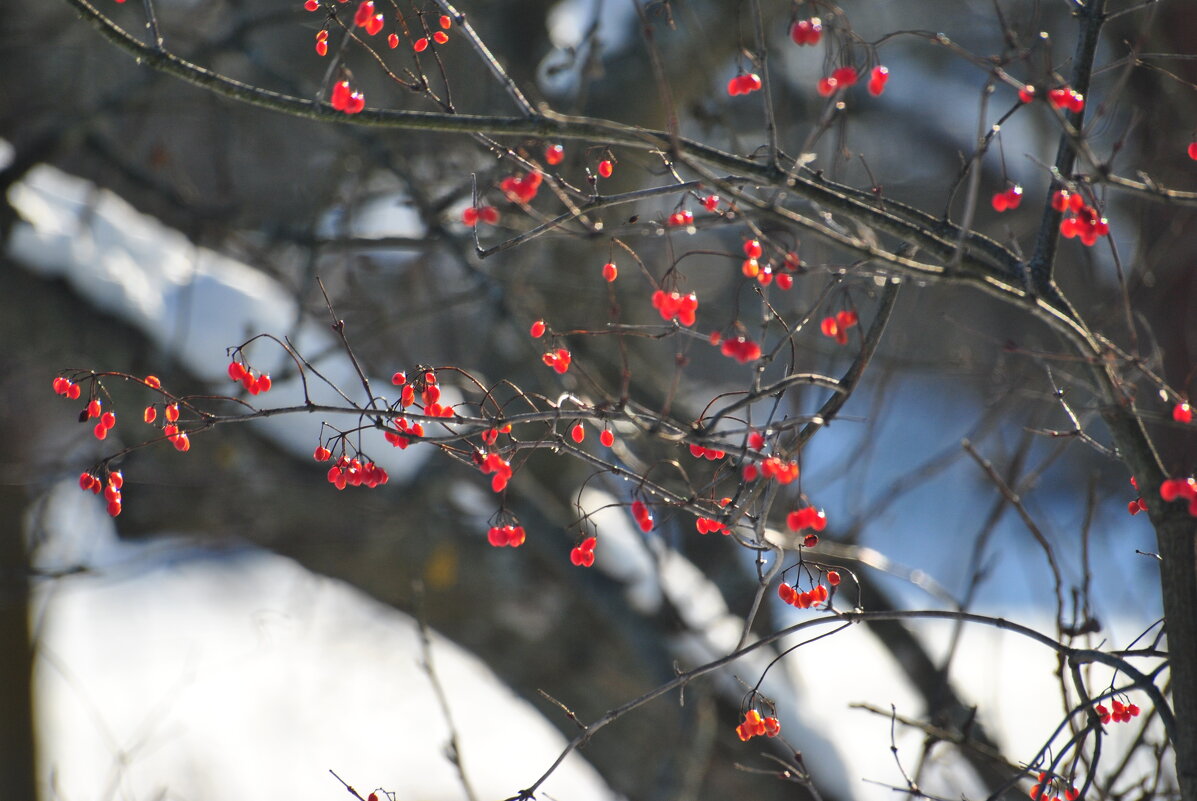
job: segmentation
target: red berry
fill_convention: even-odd
[[[874,96],[879,96],[883,93],[886,84],[889,78],[889,69],[880,65],[873,68],[868,85],[868,92]]]
[[[1172,412],[1173,419],[1178,422],[1187,424],[1191,422],[1193,418],[1193,413],[1192,408],[1188,402],[1180,402],[1175,405]]]
[[[542,320],[536,320],[531,326],[529,334],[533,338],[539,338],[544,335],[546,328],[545,322]]]
[[[442,28],[447,30],[451,27],[452,23],[452,19],[447,15],[441,15],[439,18],[439,23]]]
[[[1187,150],[1187,154],[1190,159],[1197,160],[1197,141],[1193,141],[1188,145]]]
[[[398,35],[395,33],[391,33],[387,39],[388,47],[391,49],[396,49],[400,42]]]
[[[610,178],[613,173],[613,165],[612,161],[608,159],[601,160],[597,167],[597,171],[600,176],[604,178]]]
[[[305,0],[304,7],[308,12],[313,12],[319,9],[319,4],[318,0]]]
[[[422,37],[413,43],[413,50],[417,53],[425,52],[429,45],[429,41],[427,37]]]
[[[702,203],[705,209],[710,212],[715,212],[719,204],[720,200],[717,195],[709,195],[702,199]]]
[[[613,446],[614,442],[614,436],[611,430],[605,428],[600,435],[600,441],[602,445],[609,448]]]
[[[354,18],[354,24],[358,27],[365,27],[375,13],[375,5],[373,0],[363,0],[356,10]]]
[[[89,419],[99,417],[101,414],[101,401],[97,399],[92,399],[87,406],[87,418]]]
[[[72,383],[64,377],[59,376],[54,379],[52,383],[52,387],[55,393],[59,395],[65,395]]]
[[[833,72],[831,78],[836,81],[838,86],[844,88],[854,85],[858,79],[858,73],[855,67],[851,66],[837,68]]]
[[[545,151],[545,161],[550,165],[558,165],[564,160],[564,147],[560,144],[554,144],[547,147]]]
[[[1078,789],[1074,787],[1069,787],[1065,792],[1065,797],[1066,801],[1076,801],[1080,794]]]
[[[838,81],[834,78],[826,77],[819,80],[817,84],[817,88],[818,94],[824,97],[832,95],[838,89]]]
[[[609,283],[615,281],[618,275],[618,269],[616,264],[612,262],[607,262],[602,269],[602,274],[605,280]]]
[[[841,582],[842,578],[838,571],[832,570],[827,572],[827,581],[830,586],[838,586]]]
[[[1020,101],[1025,104],[1033,101],[1036,96],[1036,90],[1034,86],[1028,84],[1021,86],[1018,93]]]
[[[792,39],[798,46],[815,45],[820,41],[822,32],[822,26],[820,18],[816,17],[808,19],[796,21],[791,28],[790,33]]]
[[[438,31],[433,34],[433,40],[438,44],[445,44],[448,40],[448,35],[442,31]]]
[[[755,239],[744,241],[743,250],[747,257],[753,259],[759,259],[763,253],[762,247],[759,241]]]
[[[582,423],[578,422],[571,429],[570,435],[574,442],[580,444],[584,439],[585,435],[585,431]]]
[[[354,91],[350,96],[343,111],[347,114],[356,114],[361,112],[365,106],[364,95],[359,91]]]
[[[345,79],[335,84],[331,93],[330,100],[330,104],[334,109],[342,111],[346,109],[352,91],[349,84]]]
[[[106,412],[101,416],[100,423],[104,428],[109,429],[113,428],[116,423],[116,419],[114,413],[110,412]]]

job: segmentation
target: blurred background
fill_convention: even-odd
[[[14,798],[215,798],[267,792],[322,799],[346,792],[329,769],[365,795],[377,786],[405,799],[508,798],[536,781],[578,729],[561,705],[585,722],[734,647],[759,582],[753,555],[724,537],[698,537],[689,516],[658,508],[656,530],[642,535],[626,512],[634,487],[546,451],[530,455],[506,499],[530,534],[518,551],[486,544],[497,501],[479,472],[426,448],[366,447],[393,475],[386,487],[335,492],[311,457],[321,422],[306,414],[197,433],[186,455],[160,444],[123,457],[126,505],[115,521],[76,486],[80,471],[148,436],[138,421],[145,390],[109,381],[120,424],[100,443],[49,383],[64,368],[154,374],[175,394],[228,394],[226,350],[261,332],[291,339],[309,361],[360,403],[361,387],[331,329],[319,276],[377,393],[395,370],[456,365],[485,383],[507,379],[530,394],[615,402],[626,370],[632,399],[689,423],[716,394],[748,389],[752,373],[704,343],[710,331],[762,333],[763,303],[739,269],[744,217],[709,214],[680,193],[601,211],[602,235],[552,234],[482,260],[460,215],[477,193],[503,217],[478,233],[486,248],[562,210],[544,189],[531,214],[504,199],[496,184],[519,169],[478,138],[323,124],[240,105],[134,63],[62,2],[0,3],[0,133],[5,196],[0,371],[3,534],[3,771]],[[1125,648],[1160,616],[1152,527],[1125,510],[1136,495],[1120,462],[1070,432],[1057,388],[1089,436],[1108,446],[1089,389],[1055,336],[1026,315],[959,286],[906,286],[870,371],[839,417],[802,451],[802,490],[832,521],[815,556],[859,576],[842,607],[968,609],[1011,617],[1055,636],[1058,598],[1080,642]],[[823,799],[889,798],[907,770],[933,795],[991,794],[1035,757],[1064,714],[1052,654],[1007,636],[923,624],[855,629],[795,651],[766,674],[788,745],[737,740],[742,701],[778,648],[647,705],[596,735],[542,787],[553,798],[811,797],[776,774],[800,752]],[[1028,83],[1069,75],[1076,33],[1067,2],[760,3],[780,146],[838,180],[958,221],[975,201],[975,228],[1027,254],[1041,219],[1060,129],[1044,103],[1018,109],[982,162],[976,191],[960,177],[979,135],[1018,102],[1009,85],[985,94],[988,58]],[[669,120],[642,31],[649,24],[682,133],[744,155],[766,143],[760,96],[729,98],[726,82],[751,66],[755,24],[748,2],[475,2],[460,8],[527,97],[557,109],[661,130]],[[1191,392],[1197,332],[1191,211],[1096,186],[1113,235],[1093,248],[1062,241],[1056,275],[1085,320],[1181,393]],[[1197,167],[1184,151],[1196,132],[1192,51],[1197,18],[1187,2],[1113,3],[1088,100],[1088,142],[1121,175],[1192,189]],[[159,25],[171,52],[260,88],[323,99],[332,81],[350,73],[371,107],[438,111],[332,26],[328,58],[312,49],[326,15],[293,2],[158,0]],[[850,257],[803,233],[759,220],[764,236],[797,249],[805,266],[789,293],[772,286],[763,295],[784,317],[857,309],[866,326],[877,305],[877,285]],[[562,377],[545,368],[527,326],[541,317],[557,332],[597,332],[610,321],[653,324],[652,287],[628,249],[658,281],[673,266],[702,299],[695,338],[565,336],[578,369]],[[456,28],[422,64],[433,91],[463,113],[516,114]],[[605,195],[669,183],[659,156],[568,141],[560,176],[582,189],[599,157],[617,162]],[[1171,474],[1194,470],[1194,437],[1140,373],[1129,371]],[[842,63],[887,65],[892,79],[880,98],[854,88],[834,114],[814,83]],[[807,330],[795,337],[794,369],[841,375],[857,351]],[[691,460],[675,447],[616,428],[621,445],[603,455],[631,468]],[[966,438],[1018,494],[1061,566],[1055,583],[1039,543],[963,447]],[[258,404],[285,406],[301,398],[293,366],[262,340],[248,354],[277,384]],[[598,511],[599,570],[569,565],[583,515]],[[1169,773],[1145,757],[1130,759],[1116,787],[1152,788]],[[813,614],[774,604],[772,593],[753,627],[758,636]],[[407,38],[393,51],[374,41],[382,61],[402,81],[416,70]],[[99,2],[102,12],[142,36],[143,4]],[[820,46],[796,47],[789,25],[814,14],[826,25]],[[781,413],[802,418],[826,400],[820,389],[789,393]],[[1025,189],[1021,208],[997,215],[988,198],[1015,182]],[[696,214],[694,232],[662,226],[679,201]],[[546,142],[505,137],[501,146],[539,158]],[[900,759],[891,754],[891,703],[899,716],[941,727],[893,726]],[[466,379],[442,370],[446,394],[470,392]],[[943,732],[968,732],[969,748],[939,743]],[[614,286],[599,276],[608,259],[621,265]],[[431,5],[398,9],[415,25]]]

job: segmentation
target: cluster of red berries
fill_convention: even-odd
[[[730,96],[736,96],[751,93],[762,89],[762,82],[759,76],[755,73],[748,73],[735,76],[729,82],[727,86],[727,91]]]
[[[386,430],[383,437],[393,446],[404,450],[410,445],[413,438],[418,438],[424,435],[423,426],[419,423],[409,423],[403,416],[392,419],[392,424],[398,431]]]
[[[500,433],[510,433],[511,429],[511,425],[507,424],[497,428],[491,428],[481,433],[480,438],[486,446],[493,446],[496,442]]]
[[[732,338],[724,339],[718,331],[713,331],[709,339],[711,344],[720,347],[722,355],[736,360],[742,364],[758,360],[763,355],[760,345],[741,335]]]
[[[178,403],[173,403],[165,406],[163,415],[166,421],[163,430],[163,434],[179,452],[187,452],[190,448],[190,441],[187,433],[180,430],[176,424],[180,414]],[[153,417],[147,413],[146,417]]]
[[[1111,699],[1111,709],[1107,709],[1104,704],[1097,704],[1094,709],[1102,724],[1129,722],[1133,717],[1137,717],[1142,710],[1134,703],[1124,704],[1116,699]]]
[[[651,297],[651,303],[665,321],[675,319],[684,326],[690,326],[695,323],[698,300],[694,292],[684,295],[674,291],[667,293],[662,290],[655,290]]]
[[[1084,95],[1077,92],[1069,86],[1065,85],[1048,91],[1048,101],[1052,106],[1070,111],[1075,113],[1079,113],[1083,110],[1085,102]]]
[[[827,587],[821,584],[814,587],[809,591],[799,591],[796,586],[792,586],[783,582],[779,587],[778,594],[782,601],[801,609],[811,608],[827,601],[830,595]]]
[[[442,29],[432,34],[431,40],[438,44],[445,44],[449,39],[448,35],[444,31],[449,29],[452,24],[451,18],[447,15],[441,15],[439,18],[439,24]],[[429,46],[429,37],[422,37],[413,43],[413,50],[417,53],[424,52]],[[398,41],[398,37],[392,33],[391,39],[395,42],[389,45],[393,48],[397,47]]]
[[[328,471],[327,480],[339,490],[344,490],[347,486],[374,488],[388,483],[389,476],[386,470],[371,461],[363,462],[357,458],[351,458],[344,453]]]
[[[1178,403],[1173,407],[1172,416],[1175,421],[1183,424],[1187,424],[1193,421],[1193,409],[1187,401],[1183,401]]]
[[[790,36],[794,43],[800,46],[814,45],[820,42],[823,29],[821,19],[817,17],[812,18],[799,20],[793,23],[790,30]]]
[[[521,176],[507,176],[500,183],[500,190],[512,201],[526,205],[534,199],[543,181],[543,174],[538,170],[534,170]]]
[[[854,66],[846,66],[835,69],[831,75],[820,79],[817,84],[817,91],[822,96],[827,97],[841,90],[856,84],[860,78],[858,72]]]
[[[98,419],[93,429],[93,433],[97,439],[101,440],[105,439],[108,433],[116,425],[116,418],[114,412],[103,412],[101,400],[94,398],[88,404],[84,411],[84,419]]]
[[[992,206],[998,213],[1017,209],[1021,202],[1023,194],[1023,190],[1020,185],[1014,184],[1002,192],[995,193],[992,198]]]
[[[376,12],[374,0],[362,0],[355,11],[354,20],[354,25],[365,29],[368,35],[373,36],[380,32],[385,22],[385,16],[380,12]]]
[[[1197,479],[1191,476],[1186,478],[1180,478],[1168,479],[1162,482],[1160,488],[1160,497],[1166,502],[1171,502],[1177,500],[1188,500],[1188,511],[1191,516],[1197,517]]]
[[[330,105],[335,109],[348,114],[356,114],[361,112],[365,106],[364,95],[359,91],[353,90],[347,80],[342,80],[334,85],[330,99]]]
[[[1051,202],[1053,209],[1068,214],[1060,223],[1060,232],[1066,239],[1079,237],[1085,246],[1092,246],[1099,237],[1107,235],[1109,231],[1108,221],[1098,213],[1096,209],[1086,204],[1083,195],[1062,189],[1054,193]]]
[[[480,222],[492,225],[497,224],[500,216],[498,211],[494,206],[485,205],[487,206],[476,207],[472,206],[465,209],[462,213],[462,220],[464,224],[471,227],[475,226]]]
[[[667,220],[667,224],[672,227],[681,227],[693,225],[694,217],[693,212],[686,210],[680,210],[671,214]]]
[[[231,381],[239,382],[252,395],[268,392],[272,387],[272,380],[268,374],[256,374],[244,364],[238,361],[231,361],[227,371]]]
[[[805,535],[803,543],[804,547],[813,547],[818,544],[819,538],[816,532],[821,532],[825,529],[827,522],[824,510],[808,506],[791,511],[787,516],[786,521],[787,528],[797,533],[810,528],[812,532]]]
[[[710,461],[713,461],[724,458],[726,454],[723,450],[709,449],[701,445],[693,444],[689,446],[690,453],[696,458],[704,458]]]
[[[744,721],[736,727],[736,732],[741,741],[747,741],[756,736],[776,737],[780,732],[780,723],[777,718],[772,716],[764,717],[756,710],[752,709],[745,713]]]
[[[636,500],[632,504],[631,508],[632,514],[637,524],[642,531],[647,533],[653,529],[654,525],[654,519],[651,511],[644,502],[640,500]]]
[[[725,524],[713,518],[700,517],[696,519],[696,529],[698,533],[704,535],[708,533],[720,533],[726,536],[730,535],[731,531]]]
[[[889,71],[887,67],[879,65],[871,70],[867,88],[870,94],[876,97],[882,94],[889,79]]]
[[[488,529],[488,543],[495,547],[518,547],[526,541],[526,533],[524,527],[517,525],[506,525],[502,526],[493,526]]]
[[[318,55],[322,57],[326,56],[328,51],[328,43],[329,31],[326,29],[322,29],[316,33],[315,49]],[[315,0],[311,0],[312,5],[318,6]],[[311,8],[310,10],[315,10],[315,8]]]
[[[562,374],[566,373],[569,369],[572,358],[570,351],[564,348],[558,348],[554,350],[546,352],[542,355],[542,361],[548,366],[554,369],[557,373]]]
[[[106,481],[102,481],[99,477],[90,472],[82,473],[79,480],[80,489],[98,494],[102,494],[106,502],[106,509],[108,514],[113,517],[119,516],[122,510],[122,498],[123,476],[121,472],[115,471],[108,474]]]
[[[764,459],[759,468],[760,475],[767,479],[772,479],[783,485],[788,485],[798,478],[800,470],[797,461],[787,461],[775,456]],[[746,480],[753,480],[746,477],[749,471],[745,470]],[[754,467],[752,464],[746,467]]]
[[[81,395],[81,389],[79,385],[64,377],[60,376],[54,379],[52,383],[52,387],[55,393],[72,400],[77,400]]]
[[[766,286],[773,282],[775,278],[780,289],[787,290],[793,286],[793,277],[787,272],[775,272],[771,263],[761,264],[760,260],[763,254],[763,249],[758,239],[745,240],[743,247],[746,258],[741,264],[741,273],[748,278],[755,278],[761,285]],[[787,253],[784,260],[783,265],[787,271],[797,270],[800,264],[797,255],[792,253]]]
[[[495,452],[491,452],[484,455],[476,455],[476,461],[481,471],[484,475],[492,474],[491,487],[494,492],[498,493],[505,489],[513,473],[510,463],[499,454]]]
[[[500,189],[511,201],[526,204],[530,203],[535,197],[543,181],[543,174],[538,170],[534,170],[521,176],[507,176],[500,183]]]
[[[588,567],[593,566],[595,559],[594,549],[597,543],[597,538],[592,536],[585,539],[577,546],[571,549],[570,556],[571,563],[576,566]]]
[[[1133,516],[1142,511],[1147,511],[1148,507],[1145,499],[1140,496],[1128,503],[1128,513]],[[1129,481],[1133,487],[1137,492],[1138,488],[1136,479],[1132,476]]]
[[[835,315],[824,318],[820,324],[820,329],[823,335],[834,339],[840,345],[846,345],[848,341],[848,330],[859,323],[858,314],[852,310],[842,310]]]
[[[1037,782],[1028,793],[1029,797],[1035,801],[1061,801],[1061,796],[1051,794],[1056,783],[1046,773],[1040,772],[1037,778]],[[1076,787],[1070,786],[1065,791],[1063,798],[1067,801],[1076,801],[1080,793]]]

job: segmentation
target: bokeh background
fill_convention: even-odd
[[[234,103],[140,66],[100,38],[65,2],[1,3],[0,135],[5,141],[0,374],[4,567],[4,771],[15,798],[220,798],[267,792],[321,799],[345,793],[330,768],[365,795],[377,786],[405,798],[511,797],[534,781],[578,728],[542,691],[589,720],[732,646],[757,584],[752,556],[723,538],[698,538],[688,515],[659,513],[657,530],[642,537],[623,510],[633,488],[546,452],[529,458],[508,495],[530,538],[519,551],[489,548],[484,535],[496,502],[476,471],[422,448],[385,454],[394,479],[385,489],[336,492],[310,459],[320,422],[304,416],[203,432],[184,456],[160,445],[125,458],[126,508],[115,522],[73,485],[81,469],[145,436],[133,422],[146,398],[113,382],[120,422],[114,438],[98,444],[49,386],[57,371],[76,367],[157,375],[176,393],[226,394],[225,350],[260,332],[287,337],[351,395],[359,390],[334,337],[316,277],[323,281],[365,370],[382,384],[395,369],[457,365],[486,382],[506,378],[531,393],[616,397],[622,356],[611,337],[574,335],[568,344],[591,380],[546,371],[526,326],[543,317],[558,331],[597,331],[612,318],[651,324],[650,286],[611,236],[619,236],[658,279],[675,260],[703,299],[698,332],[761,324],[760,303],[738,273],[742,220],[703,218],[692,235],[660,227],[679,196],[604,211],[604,236],[553,235],[480,261],[459,215],[477,189],[504,214],[483,245],[526,228],[530,219],[493,189],[513,168],[474,138],[313,123]],[[837,420],[803,451],[803,488],[832,519],[821,556],[858,571],[865,608],[974,608],[1054,631],[1057,591],[1037,542],[960,445],[967,438],[1019,494],[1060,558],[1068,617],[1099,622],[1089,642],[1126,646],[1160,616],[1151,526],[1125,512],[1134,495],[1120,462],[1078,440],[1035,432],[1070,429],[1056,386],[1094,439],[1107,444],[1088,390],[1054,338],[1027,316],[959,286],[907,286],[870,374]],[[1068,74],[1075,33],[1067,2],[860,2],[839,5],[761,2],[780,143],[788,153],[810,152],[830,177],[958,219],[970,200],[960,172],[982,130],[1017,102],[1008,86],[984,98],[988,72],[934,39],[935,33],[1031,82]],[[798,650],[770,671],[768,688],[824,799],[888,797],[903,780],[890,749],[889,709],[951,729],[965,724],[1016,765],[1033,759],[1063,713],[1051,655],[1006,637],[934,625],[858,629]],[[649,704],[599,734],[543,788],[555,798],[788,798],[796,787],[774,776],[787,750],[739,743],[732,730],[767,657]],[[1114,235],[1096,248],[1062,244],[1058,279],[1087,320],[1181,392],[1190,392],[1197,335],[1192,211],[1098,188]],[[632,2],[463,2],[471,23],[527,95],[558,110],[662,129],[668,120]],[[1124,176],[1143,172],[1180,189],[1197,185],[1197,165],[1184,155],[1197,127],[1192,54],[1197,18],[1187,2],[1163,2],[1116,17],[1106,28],[1090,98],[1090,143]],[[761,103],[725,94],[755,36],[747,2],[644,3],[683,133],[744,154],[764,143]],[[324,17],[291,2],[156,2],[169,49],[250,84],[303,97],[320,97],[333,74],[311,46]],[[1059,133],[1053,116],[1035,104],[1014,114],[982,164],[975,227],[1026,252],[1033,246]],[[688,421],[718,392],[746,389],[750,374],[695,338],[625,339],[633,398]],[[808,269],[791,292],[769,297],[786,314],[851,305],[867,323],[876,304],[876,284],[823,242],[772,226],[764,233],[797,246]],[[1008,767],[966,749],[924,746],[924,731],[897,726],[902,764],[943,796],[993,791]],[[456,109],[510,115],[514,109],[460,38],[439,51]],[[851,95],[829,126],[814,81],[847,58],[862,64],[876,54],[893,75],[884,96]],[[373,107],[435,110],[430,101],[399,85],[335,30],[330,41]],[[1173,475],[1194,470],[1194,438],[1144,381],[1141,401]],[[659,157],[619,149],[606,194],[666,183]],[[840,374],[853,354],[811,331],[796,338],[798,369]],[[580,514],[605,506],[599,571],[569,565]],[[791,19],[814,12],[841,33],[815,48],[797,48],[786,36]],[[278,382],[269,405],[297,397],[288,363],[262,341],[250,353]],[[580,186],[602,150],[570,142],[561,174]],[[660,442],[630,443],[613,457],[633,466],[678,457]],[[1010,179],[1026,189],[1022,208],[998,216],[987,203]],[[754,627],[758,635],[799,619],[797,611],[767,604]],[[100,2],[104,13],[140,33],[142,4]],[[786,397],[786,415],[809,415],[825,398],[808,389]],[[612,255],[623,271],[612,295],[598,272]],[[382,58],[399,75],[412,64],[406,44]],[[543,142],[506,137],[502,145],[538,153]],[[450,759],[452,731],[469,792]],[[1126,781],[1161,772],[1140,763]]]

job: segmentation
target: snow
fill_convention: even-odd
[[[250,549],[230,553],[204,553],[177,539],[138,545],[118,542],[112,521],[68,482],[55,488],[43,526],[49,542],[39,553],[39,568],[85,564],[89,573],[45,583],[35,595],[39,658],[36,675],[44,798],[126,797],[249,798],[262,794],[297,800],[336,797],[343,791],[328,771],[333,770],[364,794],[379,786],[403,798],[462,799],[460,780],[445,754],[449,730],[422,665],[418,625],[408,616],[370,600],[345,584],[311,574],[286,558]],[[562,751],[565,741],[530,705],[516,697],[480,660],[433,633],[432,654],[436,675],[446,691],[467,775],[481,798],[509,797],[534,781]],[[553,797],[600,801],[615,797],[581,756],[571,755],[543,786]]]

